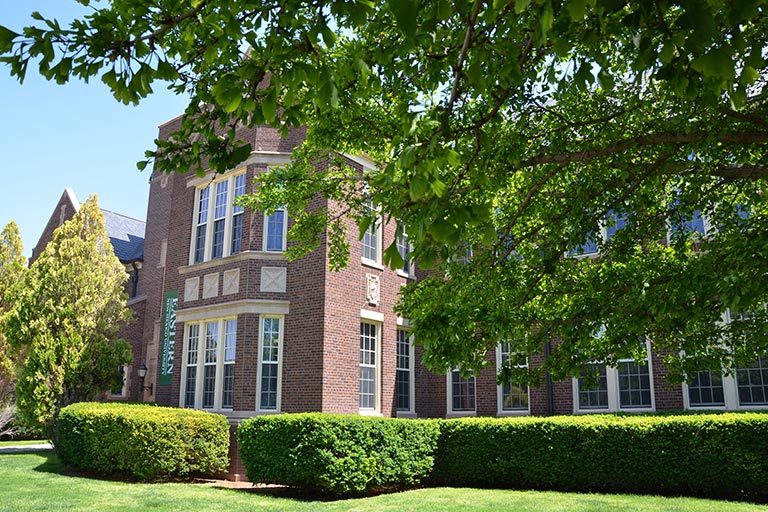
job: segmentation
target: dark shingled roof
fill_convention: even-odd
[[[122,263],[130,263],[136,261],[143,261],[144,238],[145,232],[145,222],[143,221],[105,210],[102,210],[104,216],[106,229],[114,249],[115,254]]]

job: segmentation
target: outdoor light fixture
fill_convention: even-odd
[[[141,364],[138,369],[138,376],[140,380],[140,390],[148,390],[151,395],[153,392],[153,384],[151,383],[147,386],[144,385],[144,380],[147,374],[148,370],[145,364]]]

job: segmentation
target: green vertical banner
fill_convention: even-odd
[[[172,379],[174,356],[174,350],[176,323],[176,310],[178,303],[178,291],[167,291],[165,295],[163,311],[162,334],[162,338],[159,363],[159,372],[158,385],[171,385]]]

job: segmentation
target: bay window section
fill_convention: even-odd
[[[232,222],[231,247],[231,254],[236,254],[242,251],[242,242],[244,209],[240,206],[233,204]],[[234,204],[235,200],[246,192],[246,174],[241,174],[234,177],[234,195],[233,202]]]
[[[236,354],[237,320],[233,318],[224,318],[192,323],[187,323],[185,329],[184,352],[182,373],[181,406],[189,408],[216,410],[233,408],[234,370]]]
[[[285,208],[278,208],[270,215],[265,215],[264,226],[264,250],[268,252],[284,252],[286,243],[287,219]]]
[[[246,189],[246,174],[242,172],[235,175],[226,175],[196,190],[196,197],[194,217],[195,221],[190,259],[190,263],[200,263],[221,258],[240,252],[242,248],[243,224],[243,209],[233,204],[235,198],[245,193]]]

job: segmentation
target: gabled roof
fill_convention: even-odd
[[[143,255],[145,228],[145,222],[113,212],[101,209],[105,220],[105,227],[113,247],[115,254],[122,263],[126,264],[138,261],[143,261]],[[33,262],[51,239],[55,229],[73,216],[80,208],[80,203],[72,189],[66,188],[55,208],[35,248],[33,249],[29,264]]]
[[[104,216],[106,229],[114,249],[115,254],[121,262],[126,263],[143,260],[144,237],[145,231],[145,222],[140,220],[125,216],[117,213],[102,209]]]

